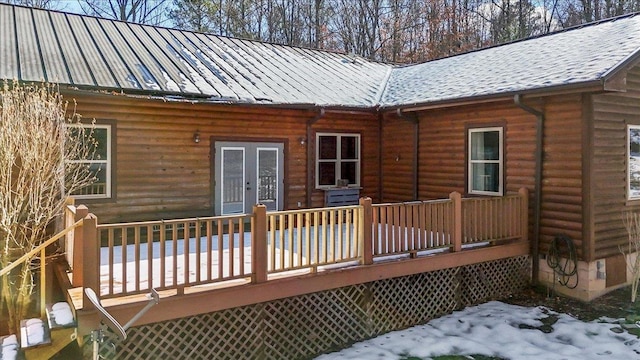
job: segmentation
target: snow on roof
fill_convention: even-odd
[[[528,91],[561,86],[601,81],[608,72],[614,70],[630,56],[637,53],[640,48],[640,16],[628,16],[616,19],[563,31],[547,35],[419,64],[394,69],[381,101],[382,105],[388,107],[415,104],[422,104]]]
[[[174,95],[214,102],[247,103],[334,107],[386,108],[453,101],[483,96],[491,96],[600,81],[640,50],[640,16],[627,16],[569,30],[415,65],[397,67],[343,54],[129,23],[55,11],[42,10],[0,3],[0,79],[14,79],[30,82],[50,82],[85,89],[112,90],[133,94],[164,96]]]

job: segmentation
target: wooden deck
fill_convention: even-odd
[[[120,321],[126,321],[146,303],[145,295],[153,286],[161,295],[161,301],[135,324],[140,325],[201,314],[369,282],[525,255],[530,252],[527,234],[528,194],[524,189],[517,194],[498,198],[463,198],[455,192],[445,200],[391,204],[371,204],[370,199],[361,199],[359,205],[341,207],[267,213],[263,206],[255,206],[252,214],[233,216],[122,224],[102,224],[82,206],[68,208],[69,219],[84,219],[83,225],[67,238],[69,252],[69,293],[77,310],[80,335],[96,327],[97,314],[88,301],[83,301],[82,287],[99,289],[102,304]]]

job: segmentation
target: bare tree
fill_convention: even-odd
[[[620,246],[619,248],[625,259],[628,271],[632,274],[631,287],[631,302],[635,302],[637,297],[638,289],[640,285],[640,213],[630,211],[623,214],[623,222],[626,228],[628,235],[628,240],[626,246]]]
[[[85,14],[122,21],[153,25],[161,25],[166,19],[166,11],[167,0],[80,0],[80,6]]]
[[[94,182],[95,178],[85,164],[67,161],[91,156],[96,147],[90,131],[78,126],[79,117],[72,108],[67,117],[67,104],[53,87],[44,85],[39,87],[5,83],[0,93],[0,210],[0,268],[4,268],[9,264],[35,248],[49,236],[48,228],[62,213],[66,198],[71,193]],[[12,332],[16,331],[20,320],[25,317],[29,309],[34,288],[33,271],[30,263],[24,263],[0,279],[0,314],[7,313],[9,318],[3,320]]]
[[[4,0],[0,2],[5,2],[5,3],[25,6],[44,9],[49,9],[58,10],[63,7],[60,0]]]

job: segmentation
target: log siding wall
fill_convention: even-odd
[[[317,110],[291,109],[165,101],[157,99],[137,98],[115,95],[71,92],[63,94],[67,100],[77,102],[77,111],[87,122],[94,118],[100,123],[106,121],[115,127],[116,161],[112,164],[115,198],[103,200],[82,199],[77,201],[89,204],[102,223],[123,222],[213,215],[213,199],[210,138],[230,140],[285,141],[285,209],[297,209],[300,202],[302,208],[323,206],[323,192],[314,189],[314,184],[309,185],[313,195],[311,204],[306,203],[307,171],[314,171],[313,158],[307,169],[307,146],[314,146],[315,131],[329,129],[333,132],[357,132],[361,134],[362,150],[361,174],[362,194],[377,200],[379,192],[378,176],[379,165],[378,154],[379,132],[378,119],[374,113],[328,113],[313,125],[313,137],[302,146],[299,139],[307,137],[306,128],[307,121],[317,115]],[[198,130],[202,141],[194,144],[193,135]]]
[[[636,66],[627,73],[627,92],[600,94],[591,96],[593,116],[591,127],[593,134],[591,171],[592,183],[590,191],[592,198],[593,233],[594,239],[593,258],[598,259],[620,254],[618,246],[627,242],[627,233],[622,220],[623,210],[640,210],[640,201],[627,201],[627,143],[626,124],[640,125],[640,67]]]
[[[536,118],[510,102],[497,102],[424,111],[419,112],[419,162],[418,199],[423,200],[441,198],[454,191],[466,194],[466,140],[468,128],[504,125],[505,147],[505,194],[514,194],[522,187],[526,187],[533,196],[535,176],[535,158]],[[582,224],[583,220],[582,191],[582,99],[580,95],[572,95],[524,101],[535,108],[543,110],[546,116],[544,129],[545,133],[544,149],[540,251],[546,252],[550,242],[557,233],[564,233],[573,237],[581,257],[583,243]],[[382,143],[385,150],[383,157],[383,201],[413,201],[411,182],[412,171],[410,154],[414,149],[411,135],[414,125],[389,113],[383,122]]]

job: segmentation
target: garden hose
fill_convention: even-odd
[[[578,267],[577,252],[573,240],[568,236],[563,234],[559,234],[555,236],[550,245],[547,256],[547,265],[554,270],[554,275],[558,274],[558,282],[562,285],[570,289],[576,288],[578,284]],[[575,275],[576,279],[574,284],[569,286],[569,280]],[[562,261],[563,257],[567,260]]]

